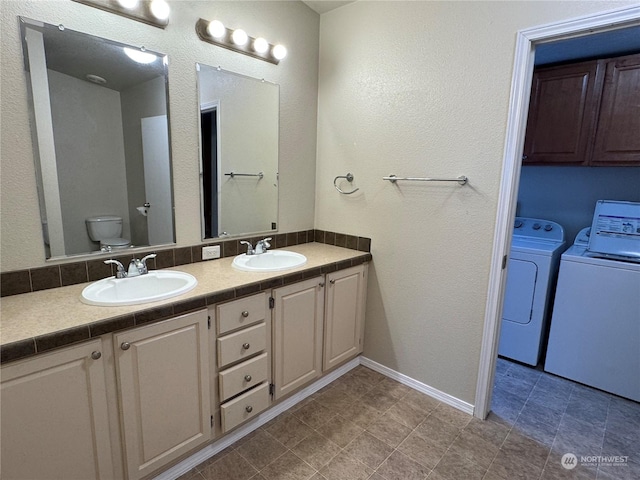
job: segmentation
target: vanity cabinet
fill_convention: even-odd
[[[325,314],[323,371],[327,371],[356,356],[363,351],[364,327],[364,319],[366,299],[367,268],[366,264],[328,274],[326,278],[326,305]]]
[[[66,348],[2,367],[1,400],[1,478],[6,479],[42,479],[51,478],[87,480],[92,479],[111,479],[115,477],[107,404],[105,354],[102,341],[97,339],[79,345]]]
[[[595,60],[560,66],[539,68],[534,71],[523,159],[523,165],[537,164],[550,165],[554,164],[593,166],[640,165],[640,117],[637,106],[640,102],[640,53],[616,58]]]
[[[142,478],[212,438],[212,424],[210,392],[208,315],[206,309],[167,320],[115,334],[114,340],[125,462],[125,469],[130,480]]]
[[[324,277],[321,276],[273,290],[274,308],[273,312],[274,332],[274,399],[280,399],[321,376],[322,370],[323,328],[324,312]]]
[[[266,291],[258,294],[236,300],[210,308],[210,315],[215,318],[217,336],[216,340],[219,398],[214,401],[216,410],[219,405],[221,432],[225,433],[257,415],[271,404],[270,390],[271,372],[271,319],[269,313],[269,299]]]

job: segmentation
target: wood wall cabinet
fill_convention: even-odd
[[[280,399],[316,379],[322,374],[323,325],[324,315],[324,277],[316,277],[305,281],[279,288],[273,290],[274,306],[273,314],[274,332],[274,399]]]
[[[78,345],[2,367],[1,395],[2,399],[1,420],[1,478],[6,479],[46,479],[50,478],[87,480],[92,479],[111,479],[115,477],[113,463],[105,382],[105,360],[101,339]]]
[[[114,344],[118,377],[123,440],[127,475],[129,480],[137,479],[149,474],[212,438],[209,365],[208,315],[206,309],[160,322],[114,334]]]
[[[523,159],[523,165],[539,164],[550,165],[640,165],[640,80],[640,54],[537,69],[534,71]]]
[[[366,264],[328,274],[326,278],[326,300],[324,338],[324,347],[323,370],[327,371],[354,357],[363,351],[364,319],[366,296],[367,269]]]

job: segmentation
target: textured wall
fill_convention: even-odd
[[[316,228],[372,237],[373,264],[368,295],[365,356],[463,400],[474,403],[503,152],[516,37],[518,30],[626,5],[617,2],[378,2],[358,1],[321,16],[321,33],[316,200]],[[393,173],[402,176],[469,176],[469,185],[409,183],[393,185],[380,178]],[[334,176],[352,172],[360,191],[350,196],[339,195],[332,186]]]
[[[314,210],[319,15],[300,2],[199,1],[169,1],[172,8],[170,24],[163,30],[70,1],[4,1],[0,3],[1,15],[1,54],[2,62],[0,92],[1,121],[0,142],[1,174],[0,193],[2,224],[0,235],[2,272],[45,265],[45,258],[38,207],[22,49],[19,37],[18,15],[53,24],[62,24],[67,28],[165,53],[169,56],[169,92],[177,241],[178,245],[191,245],[200,242],[200,209],[198,180],[198,107],[195,64],[200,62],[280,84],[280,188],[279,192],[280,232],[313,228]],[[195,24],[199,17],[207,19],[218,18],[231,28],[243,28],[252,36],[262,35],[274,43],[284,43],[290,54],[277,66],[199,41],[195,31]]]

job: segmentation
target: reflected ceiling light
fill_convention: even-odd
[[[221,38],[225,36],[227,32],[225,27],[224,27],[223,23],[218,20],[214,20],[209,23],[207,28],[207,32],[213,37],[217,39]]]
[[[112,13],[138,21],[161,28],[165,28],[169,22],[170,8],[166,0],[154,0],[150,1],[130,0],[72,0],[75,2],[97,8]]]
[[[284,46],[279,44],[279,45],[274,46],[272,52],[273,55],[276,59],[281,60],[285,58],[287,54],[287,50]]]
[[[127,9],[133,9],[137,7],[139,3],[139,0],[117,0],[118,4],[124,8]]]
[[[168,4],[165,0],[152,0],[149,7],[152,15],[159,20],[168,20],[170,12],[170,8]]]
[[[269,44],[266,39],[262,38],[263,37],[259,37],[254,40],[253,45],[253,49],[258,53],[264,54],[265,53],[269,50]]]
[[[282,45],[272,45],[263,37],[254,38],[249,36],[244,30],[240,29],[232,30],[226,27],[218,20],[208,21],[201,18],[196,23],[196,32],[201,40],[230,50],[257,58],[277,65],[287,54],[287,49]]]
[[[127,56],[136,62],[142,64],[149,64],[153,62],[157,59],[156,55],[146,52],[143,50],[138,50],[127,47],[123,47],[124,51]]]
[[[237,29],[233,31],[232,35],[232,39],[233,43],[239,46],[243,46],[247,44],[248,40],[248,36],[246,32],[241,29]]]

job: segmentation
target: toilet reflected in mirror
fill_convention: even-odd
[[[121,217],[110,215],[99,216],[87,218],[85,222],[90,239],[98,244],[101,251],[108,252],[125,249],[131,247],[131,242],[127,239],[121,237],[122,233],[122,225],[123,221]]]

